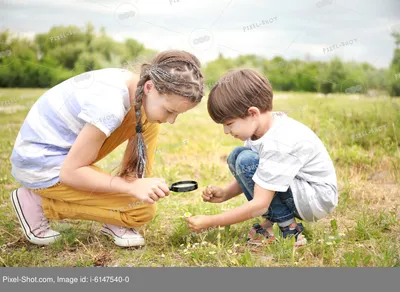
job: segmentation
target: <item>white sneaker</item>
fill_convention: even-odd
[[[117,246],[124,247],[142,246],[146,243],[145,242],[144,238],[138,233],[136,229],[132,228],[125,228],[125,227],[108,224],[103,224],[103,226],[101,230],[102,233],[112,238]]]
[[[42,197],[24,187],[14,190],[11,194],[11,201],[20,223],[26,237],[31,243],[39,245],[47,245],[52,243],[61,238],[61,234],[55,231],[50,228],[49,221],[44,215],[42,205]]]

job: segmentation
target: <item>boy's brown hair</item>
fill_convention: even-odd
[[[228,120],[236,118],[243,118],[248,116],[248,109],[253,106],[258,108],[261,112],[270,111],[272,110],[273,91],[270,82],[261,74],[251,69],[237,69],[224,74],[213,87],[210,92],[207,105],[209,114],[216,123],[223,123]]]

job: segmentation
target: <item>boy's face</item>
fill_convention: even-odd
[[[223,123],[224,130],[225,134],[229,134],[233,136],[235,138],[244,141],[250,138],[255,132],[257,128],[257,124],[255,122],[254,118],[250,116],[248,116],[244,118],[237,118],[228,120]]]
[[[143,100],[143,105],[145,110],[146,116],[149,121],[153,123],[167,123],[173,124],[175,121],[178,115],[191,109],[195,107],[199,103],[194,103],[190,102],[187,98],[174,94],[160,94],[156,89],[154,85],[150,80],[145,85],[145,96]]]

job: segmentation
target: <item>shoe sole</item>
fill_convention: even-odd
[[[296,244],[293,244],[297,247],[303,246],[307,244],[307,239],[305,238],[302,239],[294,243]]]
[[[124,247],[132,247],[143,246],[145,245],[145,241],[144,238],[132,239],[123,239],[109,233],[102,230],[101,231],[102,233],[108,237],[114,240],[114,242],[117,246]]]
[[[54,242],[62,236],[60,235],[41,238],[37,237],[32,233],[29,225],[26,220],[21,208],[17,194],[17,190],[14,190],[11,194],[11,202],[18,219],[21,226],[23,230],[23,232],[26,238],[32,243],[38,245],[48,245]]]

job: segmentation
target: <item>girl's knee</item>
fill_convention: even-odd
[[[130,227],[138,227],[144,225],[148,223],[155,217],[156,211],[156,203],[152,204],[144,203],[139,207],[141,208],[135,208],[123,213],[121,213],[121,217],[125,224]]]

